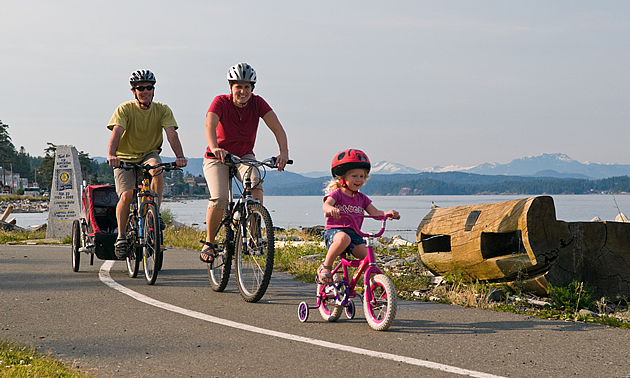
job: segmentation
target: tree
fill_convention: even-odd
[[[11,138],[8,131],[9,125],[5,124],[0,120],[0,163],[3,168],[7,169],[11,163],[13,163],[16,154],[15,147],[12,142]]]
[[[45,155],[39,166],[37,170],[38,179],[41,187],[50,189],[54,172],[55,155],[57,146],[55,144],[48,142],[48,147],[44,151]]]

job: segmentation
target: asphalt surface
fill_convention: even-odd
[[[315,304],[315,285],[295,282],[287,275],[275,272],[269,290],[259,303],[252,304],[242,301],[232,278],[225,293],[214,293],[209,286],[206,269],[194,251],[182,249],[168,250],[156,284],[149,287],[141,275],[134,279],[128,277],[124,263],[97,260],[89,266],[89,255],[83,254],[79,273],[71,272],[71,246],[21,246],[1,245],[0,250],[0,338],[27,343],[96,377],[250,377],[337,376],[454,377],[462,376],[545,377],[630,377],[630,331],[589,324],[543,320],[534,317],[421,302],[400,301],[396,320],[387,332],[375,332],[367,324],[358,298],[357,315],[352,321],[343,316],[336,324],[323,321],[316,310],[311,310],[307,323],[298,322],[297,307],[302,300]]]

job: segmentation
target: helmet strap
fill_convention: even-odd
[[[344,188],[348,190],[352,193],[352,198],[354,199],[357,191],[354,191],[349,188],[347,184],[343,178],[340,178],[339,181],[343,188]]]

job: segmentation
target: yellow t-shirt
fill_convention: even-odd
[[[171,127],[178,128],[176,121],[170,108],[165,104],[157,102],[152,102],[150,109],[145,110],[138,107],[135,100],[132,100],[119,105],[111,118],[107,127],[112,130],[115,125],[121,126],[125,130],[120,139],[116,154],[122,161],[137,162],[141,161],[143,157],[152,152],[160,153],[163,140],[162,130]]]

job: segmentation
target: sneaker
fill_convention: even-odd
[[[130,256],[127,239],[117,239],[116,243],[115,244],[115,253],[119,260],[125,259]]]

